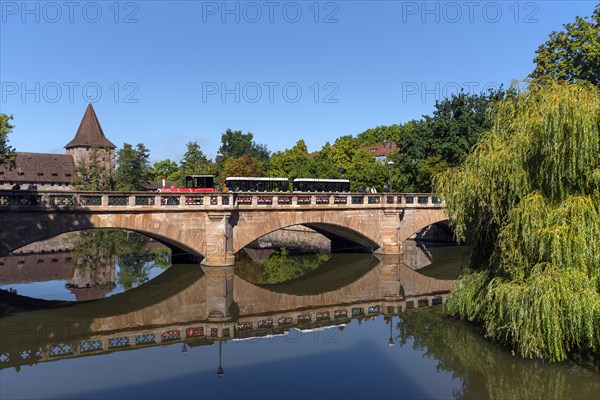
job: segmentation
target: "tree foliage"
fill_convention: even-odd
[[[13,115],[0,114],[0,167],[5,166],[11,169],[15,167],[15,156],[14,149],[9,144],[8,136],[15,127],[8,122],[13,119]]]
[[[449,312],[471,320],[481,320],[489,337],[510,342],[518,354],[527,357],[542,357],[552,360],[562,360],[573,350],[598,352],[600,345],[600,90],[592,86],[565,84],[548,84],[541,87],[534,85],[526,92],[497,104],[493,127],[461,167],[452,169],[438,176],[437,187],[446,200],[449,215],[457,236],[468,241],[473,250],[472,266],[460,279],[448,302]]]
[[[406,192],[432,192],[432,177],[437,173],[450,167],[459,165],[466,155],[470,153],[483,134],[493,127],[490,112],[494,103],[503,99],[516,96],[516,89],[499,89],[477,94],[461,92],[437,102],[432,115],[425,115],[419,120],[413,120],[401,125],[381,126],[359,133],[356,139],[346,136],[339,138],[332,147],[332,156],[336,163],[349,166],[353,162],[355,150],[360,147],[381,144],[385,141],[398,143],[400,152],[386,157],[395,163],[392,173],[392,183],[394,190]],[[389,171],[380,170],[384,175],[377,175],[375,180],[366,179],[367,186],[378,186]],[[347,169],[359,168],[355,166]]]
[[[487,93],[471,94],[461,92],[436,103],[433,115],[424,117],[424,123],[419,126],[423,129],[417,129],[416,133],[424,136],[427,142],[426,147],[423,151],[426,159],[433,156],[439,156],[441,160],[453,166],[458,166],[465,156],[471,152],[473,147],[479,140],[484,132],[488,131],[493,126],[489,114],[493,103],[505,97],[506,93],[503,89],[498,90],[491,90]],[[510,90],[507,95],[513,95],[514,91]]]
[[[118,191],[136,191],[143,190],[148,181],[151,179],[149,157],[149,151],[144,145],[140,143],[134,149],[132,145],[125,143],[122,149],[117,151],[117,167],[115,177],[116,182],[115,186]]]
[[[559,32],[552,32],[548,41],[541,45],[536,52],[537,56],[534,58],[535,68],[530,77],[539,82],[554,81],[580,82],[586,81],[596,85],[600,85],[600,3],[595,9],[591,18],[576,17],[575,22],[563,25],[565,29]]]
[[[390,126],[378,126],[374,128],[367,129],[367,130],[357,135],[356,141],[360,147],[377,145],[382,143],[386,140],[390,142],[399,142],[403,134],[404,128],[405,126],[401,125],[394,124]]]
[[[225,161],[223,168],[220,174],[222,181],[231,176],[254,177],[258,177],[262,175],[262,167],[260,161],[248,154],[247,154],[237,158],[230,158]]]
[[[244,155],[248,154],[260,160],[267,160],[270,155],[266,145],[258,144],[253,141],[253,134],[249,132],[245,134],[240,131],[235,131],[228,129],[221,135],[221,141],[222,145],[219,149],[220,153],[226,158],[232,157],[234,158],[238,158]]]
[[[106,162],[105,158],[110,149],[101,149],[94,147],[89,151],[87,160],[83,159],[79,160],[75,168],[75,176],[73,179],[73,184],[77,189],[95,191],[110,191],[114,189],[115,185],[115,178],[112,167],[110,162]]]
[[[359,146],[359,142],[354,138],[350,135],[338,137],[331,147],[331,158],[335,164],[349,167]]]
[[[505,90],[501,88],[497,90],[491,90],[486,93],[472,94],[461,92],[453,95],[436,103],[434,111],[431,116],[425,115],[421,121],[412,121],[407,124],[399,141],[401,149],[401,156],[396,160],[395,176],[405,175],[406,185],[400,189],[409,192],[433,192],[431,181],[433,174],[451,166],[457,166],[473,149],[484,133],[493,127],[490,112],[494,103],[508,97],[514,97],[515,93],[513,89]]]
[[[383,163],[378,161],[372,153],[364,150],[356,150],[354,153],[349,165],[346,175],[351,183],[351,190],[354,191],[360,186],[364,188],[369,187],[376,187],[380,192],[389,179],[389,168]]]
[[[269,164],[269,175],[275,177],[286,177],[291,180],[302,177],[304,178],[311,177],[314,170],[313,164],[313,160],[309,154],[304,140],[299,140],[294,147],[273,154]]]
[[[182,174],[180,169],[177,163],[169,159],[165,159],[154,163],[150,173],[153,180],[158,181],[162,180],[163,176],[168,181],[180,181],[182,178]]]
[[[343,164],[337,164],[333,157],[333,149],[329,142],[326,142],[319,152],[312,157],[311,169],[312,168],[311,176],[324,179],[335,179],[344,177],[344,173],[346,170]],[[342,167],[342,173],[338,172],[340,167]]]
[[[184,154],[183,158],[185,161],[185,175],[194,174],[206,174],[212,167],[212,163],[205,155],[202,151],[200,145],[196,142],[189,142],[186,144],[187,150]]]

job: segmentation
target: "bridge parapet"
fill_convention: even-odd
[[[117,210],[122,208],[149,209],[206,209],[211,210],[215,209],[226,210],[255,208],[260,209],[275,208],[279,209],[296,208],[323,208],[327,207],[344,208],[437,208],[446,206],[437,194],[398,193],[295,193],[259,193],[255,192],[247,193],[186,193],[182,194],[147,192],[91,192],[53,191],[43,192],[19,190],[12,191],[0,191],[0,210],[17,210],[52,209],[56,210],[89,209],[104,209]]]

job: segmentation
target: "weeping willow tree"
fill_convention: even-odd
[[[541,357],[554,361],[563,360],[572,352],[598,354],[600,346],[600,91],[595,87],[571,84],[556,84],[543,87],[531,86],[527,92],[496,104],[493,127],[461,166],[437,176],[436,187],[445,199],[452,224],[459,239],[467,240],[472,250],[472,265],[460,278],[447,303],[448,313],[482,323],[487,336],[511,344],[515,353],[525,357]]]

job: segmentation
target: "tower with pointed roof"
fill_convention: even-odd
[[[91,103],[89,103],[87,107],[79,127],[73,139],[65,146],[67,155],[72,155],[75,165],[79,165],[82,162],[88,163],[90,151],[96,147],[99,151],[99,155],[104,163],[104,167],[114,168],[114,155],[116,146],[106,138]]]

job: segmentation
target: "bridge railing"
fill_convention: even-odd
[[[78,208],[160,208],[219,209],[252,207],[261,208],[282,207],[280,208],[306,207],[363,208],[367,207],[380,208],[403,208],[438,207],[445,206],[439,195],[428,193],[298,193],[294,192],[266,193],[249,192],[245,193],[187,193],[183,194],[148,192],[112,192],[36,191],[13,190],[11,191],[0,191],[0,209],[24,208],[29,209],[36,208],[40,209],[51,208],[63,209]]]

